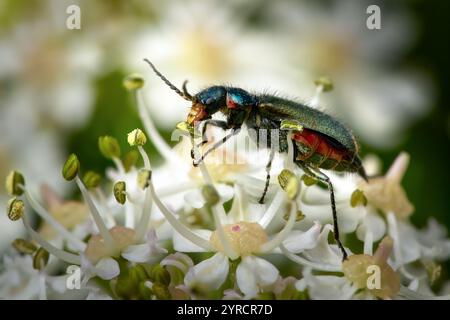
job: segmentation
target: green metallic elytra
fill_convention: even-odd
[[[306,128],[319,132],[333,138],[347,148],[349,152],[358,153],[358,146],[350,130],[337,120],[329,115],[300,103],[269,95],[265,95],[260,97],[259,98],[259,111],[261,115],[276,120],[280,121],[284,119],[294,119],[300,123]]]

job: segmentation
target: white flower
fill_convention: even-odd
[[[229,275],[230,261],[241,257],[241,261],[236,270],[236,282],[239,289],[247,300],[274,285],[279,275],[277,268],[267,261],[255,256],[255,254],[272,252],[286,239],[294,225],[296,214],[296,207],[295,202],[291,203],[289,218],[284,228],[270,239],[264,229],[279,210],[283,203],[283,191],[281,196],[271,204],[265,210],[261,210],[258,218],[253,223],[248,218],[246,205],[239,196],[239,192],[235,193],[237,198],[234,203],[233,208],[227,216],[220,203],[212,206],[216,227],[216,231],[204,230],[191,230],[180,224],[169,210],[160,202],[156,202],[176,231],[173,238],[175,250],[183,252],[216,252],[213,256],[192,267],[186,275],[185,280],[186,286],[204,291],[219,289]],[[153,188],[152,183],[149,188]]]

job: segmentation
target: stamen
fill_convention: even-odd
[[[102,237],[104,240],[107,247],[113,252],[116,248],[115,242],[111,235],[102,218],[98,210],[93,201],[89,192],[84,185],[80,178],[76,176],[75,180],[83,196],[89,207],[91,213]]]
[[[122,162],[119,158],[115,157],[113,157],[112,160],[115,164],[118,170],[120,175],[126,174],[125,173],[125,169]]]
[[[145,169],[150,170],[151,170],[151,166],[149,158],[147,154],[142,146],[138,146],[138,150],[141,155],[142,158],[144,162],[144,165]]]
[[[319,106],[321,93],[322,93],[324,88],[323,85],[319,85],[317,86],[316,87],[315,93],[313,96],[310,101],[310,106],[314,108],[316,108]]]
[[[333,90],[333,83],[330,77],[328,76],[322,76],[317,79],[314,82],[316,86],[316,90],[315,94],[309,104],[313,107],[318,107],[319,103],[320,96],[322,92],[327,92]]]
[[[219,239],[222,244],[225,253],[229,258],[233,260],[239,257],[239,256],[232,247],[230,242],[226,235],[225,231],[223,227],[222,223],[226,223],[227,219],[226,213],[224,208],[222,204],[218,203],[218,204],[212,206],[213,218],[214,218],[215,226]],[[205,183],[215,189],[214,186],[213,181],[203,160],[199,164],[199,168]],[[193,138],[191,138],[191,143],[194,149],[198,148],[197,147]]]
[[[46,287],[46,282],[45,273],[43,272],[41,272],[39,276],[39,300],[47,300]]]
[[[43,237],[39,234],[30,226],[26,213],[22,218],[23,223],[29,234],[34,240],[51,254],[64,261],[69,263],[74,264],[80,265],[81,261],[80,256],[70,253],[69,253],[54,246],[42,238]]]
[[[164,188],[159,188],[158,193],[161,198],[173,195],[174,194],[180,193],[198,187],[198,183],[194,181],[187,181],[189,182],[182,183],[175,186],[172,186]]]
[[[180,158],[174,153],[170,147],[161,136],[155,126],[150,116],[145,100],[142,95],[141,90],[137,90],[133,93],[138,107],[138,112],[151,141],[152,141],[155,147],[158,151],[165,159],[166,161],[173,162]]]
[[[148,187],[151,193],[153,199],[155,203],[172,227],[185,238],[200,247],[207,251],[214,251],[209,241],[199,236],[193,232],[179,221],[175,216],[161,201],[155,192],[154,187],[152,180],[150,180]]]
[[[364,254],[371,255],[373,255],[373,235],[371,231],[370,230],[366,230],[366,232],[364,240]]]
[[[291,201],[291,209],[289,218],[284,228],[273,238],[269,241],[265,243],[260,247],[259,252],[264,253],[268,253],[270,252],[282,244],[282,243],[286,238],[289,234],[294,226],[296,218],[297,212],[297,204],[293,201]]]
[[[274,217],[281,206],[285,197],[285,193],[282,189],[278,190],[272,202],[269,207],[263,215],[261,219],[258,222],[265,230]]]
[[[215,211],[219,220],[217,221],[219,224],[226,223],[227,219],[226,213],[224,209],[222,204],[218,204],[213,206],[213,211]],[[203,179],[204,179],[206,184],[212,186],[215,190],[213,183],[211,176],[210,176],[205,164],[203,162],[198,165],[202,174]]]
[[[337,266],[326,264],[314,262],[308,260],[300,256],[296,255],[292,253],[282,244],[281,243],[280,248],[282,252],[287,258],[296,263],[300,265],[310,267],[317,270],[332,272],[341,272],[341,268]]]
[[[142,208],[141,217],[136,232],[136,240],[139,241],[143,238],[148,227],[150,221],[152,208],[152,199],[151,192],[147,188],[145,195],[144,204]],[[144,166],[146,170],[151,170],[151,164],[148,156],[144,149],[141,145],[138,145],[138,150],[144,162]],[[151,183],[151,177],[149,183]]]
[[[106,214],[102,217],[107,220],[107,225],[111,227],[115,226],[116,224],[115,220],[113,216],[107,203],[107,201],[104,193],[101,188],[96,188],[95,191],[97,196],[99,200],[101,205],[105,210],[104,210],[101,212]]]
[[[394,244],[393,253],[394,251],[395,263],[398,267],[399,266],[403,265],[403,259],[400,247],[400,239],[398,231],[397,223],[395,215],[393,212],[389,212],[387,215],[388,228],[388,232],[389,236],[393,239]]]
[[[135,217],[133,208],[131,203],[125,203],[125,227],[129,228],[134,229],[135,225]]]
[[[144,203],[139,223],[136,228],[136,233],[135,237],[136,241],[140,241],[144,236],[147,230],[150,220],[152,208],[152,197],[151,192],[147,188],[145,195]]]
[[[72,244],[80,251],[84,251],[87,245],[81,240],[75,236],[70,232],[63,226],[46,210],[33,198],[31,194],[24,186],[20,187],[25,191],[25,195],[27,199],[32,207],[38,214],[41,217],[51,225],[62,237],[66,239]]]

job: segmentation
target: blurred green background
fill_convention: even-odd
[[[324,74],[330,74],[335,82],[335,91],[325,94],[323,101],[326,108],[349,124],[360,138],[363,155],[373,153],[380,156],[385,170],[401,150],[411,154],[411,162],[403,183],[416,211],[412,217],[414,223],[422,227],[430,216],[450,227],[449,166],[450,115],[448,106],[450,102],[450,50],[448,37],[450,4],[445,1],[273,1],[38,1],[0,0],[0,176],[17,167],[37,186],[44,181],[68,196],[72,191],[59,176],[60,166],[68,152],[77,152],[84,167],[102,172],[110,163],[101,156],[97,148],[97,136],[107,134],[119,137],[123,148],[127,150],[124,134],[140,124],[133,99],[122,86],[123,77],[132,72],[142,73],[148,82],[145,89],[151,110],[161,131],[167,139],[177,119],[183,119],[188,106],[154,77],[141,59],[148,56],[174,84],[190,78],[192,92],[212,83],[231,83],[260,91],[273,90],[305,100],[314,93],[313,80]],[[368,4],[378,4],[381,9],[381,30],[368,30],[365,26]],[[81,30],[66,29],[66,7],[75,3],[81,8]],[[149,152],[157,160],[157,155],[150,144]],[[13,234],[7,234],[5,240],[13,239]]]

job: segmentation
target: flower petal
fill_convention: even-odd
[[[141,263],[149,261],[152,257],[150,248],[148,244],[144,243],[145,244],[132,245],[127,247],[122,253],[122,257],[128,260],[133,262],[137,262]]]
[[[120,269],[118,264],[117,261],[112,258],[103,258],[96,264],[94,268],[94,272],[101,278],[105,280],[110,280],[114,278],[120,274]]]
[[[236,278],[238,287],[244,294],[246,299],[250,299],[255,297],[261,289],[263,289],[274,284],[278,278],[279,274],[278,269],[266,260],[253,256],[247,256],[243,258],[236,271]]]
[[[337,266],[341,266],[341,261],[342,257],[336,245],[330,245],[328,241],[328,237],[329,233],[332,229],[332,225],[325,225],[318,239],[317,246],[310,250],[305,250],[303,254],[312,261],[324,263]]]
[[[373,208],[367,208],[367,213],[365,217],[362,222],[357,229],[357,236],[359,240],[364,241],[367,231],[371,232],[374,242],[379,240],[385,235],[386,231],[386,225],[384,221],[376,212]]]
[[[201,290],[208,291],[213,290],[217,290],[223,283],[228,275],[229,269],[229,262],[227,257],[221,253],[216,253],[214,256],[201,262],[190,269],[186,275],[184,281],[186,286],[190,288],[194,287]]]
[[[306,232],[298,230],[293,230],[283,243],[284,246],[290,251],[294,253],[299,253],[305,250],[314,248],[317,244],[319,238],[321,226],[319,222],[316,221],[312,227],[308,230]]]

